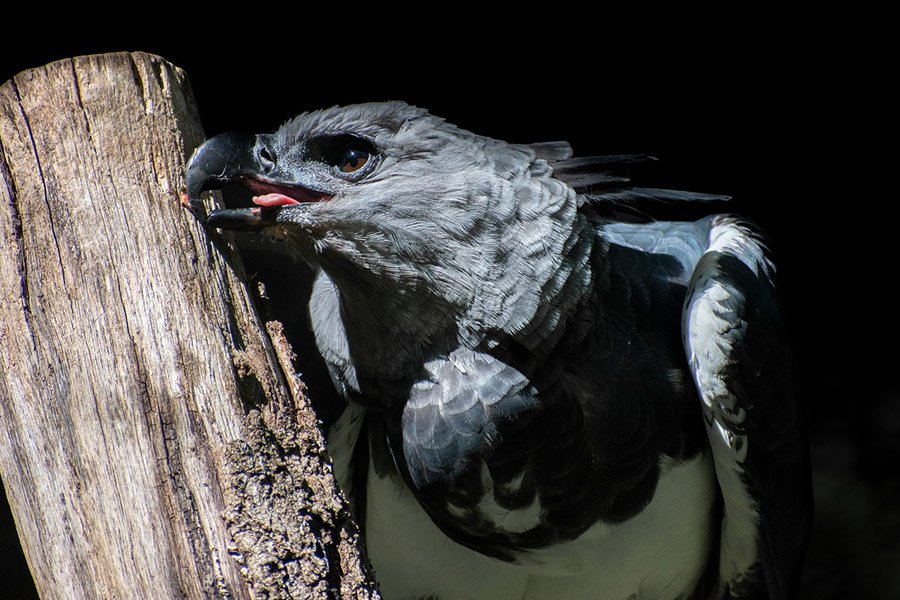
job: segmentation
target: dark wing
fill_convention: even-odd
[[[709,236],[709,246],[696,265],[690,284],[683,317],[683,340],[700,398],[724,503],[719,560],[719,593],[722,598],[795,598],[812,524],[812,500],[809,449],[803,416],[794,397],[789,365],[790,361],[770,278],[771,266],[759,241],[749,228],[733,219],[722,217],[715,220]]]

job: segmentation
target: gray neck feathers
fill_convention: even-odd
[[[379,219],[361,219],[354,235],[341,234],[320,244],[315,259],[333,282],[340,315],[319,313],[319,319],[341,318],[341,327],[319,325],[319,329],[343,330],[346,342],[319,338],[319,344],[345,346],[354,372],[396,380],[413,375],[423,362],[461,347],[491,346],[511,337],[528,348],[544,352],[556,345],[566,322],[591,288],[590,256],[593,243],[592,228],[578,212],[575,191],[551,177],[551,168],[525,147],[505,145],[485,150],[481,169],[468,169],[458,181],[443,181],[439,188],[418,187],[419,202],[405,204],[414,207],[398,213],[396,195],[404,193],[400,181],[393,180],[395,207],[373,208]],[[448,187],[459,195],[447,202]]]

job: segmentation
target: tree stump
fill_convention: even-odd
[[[0,88],[0,351],[0,469],[26,556],[41,598],[376,598],[378,592],[346,503],[338,492],[315,418],[291,364],[291,350],[275,322],[261,322],[229,236],[209,235],[179,204],[186,158],[203,138],[195,104],[183,72],[158,57],[140,53],[120,53],[59,61],[21,74]]]

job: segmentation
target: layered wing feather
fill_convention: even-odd
[[[793,391],[786,345],[771,282],[772,267],[758,238],[749,227],[733,219],[722,217],[715,219],[709,233],[709,245],[693,271],[683,316],[683,341],[700,399],[724,503],[719,560],[719,598],[795,598],[811,526],[812,504],[809,471],[809,449],[803,419]]]

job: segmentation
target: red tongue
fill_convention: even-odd
[[[297,200],[279,193],[270,193],[260,196],[256,196],[252,198],[253,203],[259,206],[266,207],[273,207],[294,204],[300,204]]]

